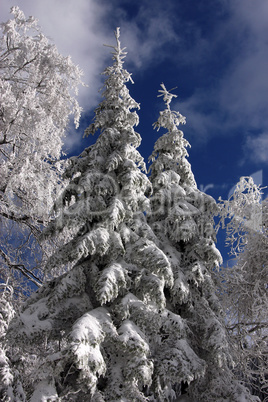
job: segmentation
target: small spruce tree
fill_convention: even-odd
[[[245,400],[250,400],[251,396],[234,381],[231,369],[232,361],[220,304],[216,296],[216,286],[213,279],[215,271],[222,261],[220,253],[215,246],[215,237],[213,217],[216,209],[216,203],[214,199],[198,190],[190,165],[187,159],[188,155],[186,148],[189,144],[178,126],[185,123],[185,118],[178,112],[170,110],[170,103],[175,95],[166,90],[165,85],[161,84],[160,96],[164,98],[166,109],[160,112],[160,116],[154,126],[158,129],[163,128],[168,131],[156,141],[151,158],[151,181],[153,186],[152,209],[150,220],[152,227],[160,242],[160,247],[170,259],[174,278],[174,285],[166,294],[166,302],[171,312],[178,317],[187,325],[188,332],[185,340],[197,356],[191,365],[187,365],[188,370],[182,370],[183,357],[178,354],[176,342],[172,341],[172,350],[169,338],[162,340],[162,353],[170,356],[170,360],[165,368],[168,377],[170,371],[171,351],[176,358],[174,368],[174,382],[188,383],[187,392],[191,401],[214,401],[239,400],[239,394],[244,395]]]

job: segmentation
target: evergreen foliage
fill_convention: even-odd
[[[44,238],[67,234],[66,243],[52,255],[46,267],[47,271],[68,263],[69,270],[41,287],[25,304],[21,312],[12,322],[9,328],[9,338],[19,344],[25,352],[39,354],[31,372],[32,383],[26,386],[27,399],[31,401],[79,401],[176,401],[186,390],[192,401],[254,400],[233,378],[227,337],[213,279],[213,271],[222,259],[214,243],[213,215],[216,201],[198,190],[187,157],[187,143],[177,125],[185,120],[179,113],[170,111],[170,102],[173,96],[162,86],[166,110],[161,113],[155,127],[168,130],[156,143],[152,158],[151,183],[147,176],[143,159],[137,150],[142,137],[133,129],[138,123],[138,115],[134,110],[140,107],[130,96],[126,83],[132,82],[131,75],[122,67],[126,53],[119,40],[120,33],[118,28],[115,33],[116,45],[112,47],[113,65],[105,70],[104,99],[96,110],[94,121],[86,131],[86,135],[101,131],[95,144],[88,148],[78,157],[72,158],[64,176],[71,181],[55,204],[56,218],[44,232]]]
[[[84,151],[80,157],[72,159],[70,167],[66,172],[71,181],[56,204],[57,218],[44,234],[57,233],[67,228],[74,236],[50,258],[47,269],[51,269],[55,265],[73,261],[73,266],[70,271],[42,287],[27,302],[20,316],[11,327],[14,338],[24,340],[26,336],[36,342],[45,337],[48,343],[61,341],[61,350],[51,356],[51,349],[44,354],[41,372],[47,372],[45,377],[39,372],[36,377],[42,378],[33,389],[33,400],[39,398],[44,388],[52,390],[60,397],[68,399],[73,392],[77,398],[103,398],[107,400],[125,398],[144,399],[143,389],[152,383],[153,365],[150,345],[156,335],[149,324],[153,320],[157,329],[159,325],[158,315],[164,310],[164,287],[172,287],[173,275],[167,256],[156,246],[155,236],[146,221],[144,212],[149,210],[148,196],[151,191],[151,184],[140,168],[146,169],[143,160],[136,149],[142,140],[132,127],[138,123],[138,115],[130,110],[139,106],[130,96],[125,83],[132,79],[123,66],[125,51],[121,49],[118,29],[113,55],[114,65],[104,70],[107,77],[105,83],[104,100],[96,111],[95,120],[87,132],[101,131],[95,144]],[[154,283],[155,291],[151,290],[150,282]],[[168,321],[165,313],[163,320]]]
[[[231,370],[232,360],[225,328],[221,306],[215,294],[216,285],[214,281],[215,271],[222,262],[221,256],[215,245],[215,235],[213,218],[217,209],[216,202],[209,196],[198,190],[194,178],[190,165],[186,158],[188,156],[186,148],[190,144],[184,139],[183,132],[177,127],[186,120],[181,114],[170,109],[171,99],[176,96],[170,93],[162,83],[159,97],[163,96],[167,108],[160,113],[159,119],[153,126],[158,129],[163,128],[168,131],[157,140],[151,158],[151,179],[153,187],[152,210],[150,218],[150,223],[160,242],[160,247],[170,259],[174,278],[174,285],[166,296],[166,301],[170,310],[186,324],[189,330],[184,339],[196,354],[194,361],[201,361],[197,374],[193,369],[189,370],[189,378],[185,379],[178,369],[176,378],[188,383],[188,395],[192,401],[238,400],[238,394],[244,392],[235,381]],[[162,343],[167,343],[170,348],[169,338]],[[179,357],[180,365],[183,361],[183,357]]]

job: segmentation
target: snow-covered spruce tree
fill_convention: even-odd
[[[234,192],[228,200],[221,200],[219,207],[220,224],[227,230],[227,243],[230,247],[230,254],[233,258],[232,263],[221,271],[220,284],[220,295],[222,304],[226,313],[227,328],[232,342],[232,351],[236,365],[235,369],[239,377],[253,392],[264,400],[268,395],[268,368],[267,347],[268,321],[267,317],[268,305],[267,285],[268,281],[268,241],[267,235],[268,217],[268,199],[262,200],[262,189],[256,185],[251,177],[241,177],[235,188]]]
[[[38,239],[41,227],[46,223],[57,192],[61,188],[60,183],[61,166],[59,162],[61,155],[63,141],[70,114],[74,114],[75,124],[79,123],[80,109],[76,99],[77,90],[81,82],[81,71],[74,65],[69,57],[63,57],[52,42],[44,36],[34,17],[26,18],[23,12],[17,7],[11,7],[13,18],[0,25],[0,168],[1,172],[0,189],[0,277],[3,282],[9,281],[14,290],[14,295],[27,293],[35,285],[39,287],[42,277],[39,267],[45,247],[41,248]]]
[[[73,158],[66,175],[72,179],[56,206],[57,217],[46,234],[73,231],[73,238],[51,257],[47,269],[73,261],[73,266],[67,273],[44,285],[27,301],[19,316],[11,323],[8,337],[21,343],[23,351],[38,351],[42,359],[39,369],[32,373],[33,385],[26,397],[32,401],[49,400],[120,401],[171,400],[174,394],[172,387],[174,380],[173,369],[167,375],[165,371],[168,360],[173,365],[178,365],[179,354],[185,357],[181,370],[186,372],[184,379],[188,378],[188,364],[195,371],[203,371],[203,364],[183,339],[188,329],[183,320],[166,308],[165,292],[173,287],[173,274],[169,260],[157,246],[155,236],[146,221],[145,214],[149,206],[150,182],[140,168],[145,169],[143,160],[137,149],[141,140],[140,135],[133,128],[138,122],[138,115],[130,109],[138,108],[138,104],[132,99],[126,86],[132,77],[122,66],[126,52],[121,48],[118,28],[115,33],[116,41],[113,53],[114,64],[105,70],[104,100],[96,110],[94,122],[86,132],[93,133],[100,129],[100,134],[95,144],[86,150],[77,158]],[[181,338],[181,345],[176,348],[176,355],[170,350],[167,356],[160,354],[162,339],[169,336]]]
[[[151,158],[151,181],[153,186],[152,209],[150,220],[153,229],[159,239],[161,248],[169,258],[172,267],[174,279],[174,286],[166,290],[165,295],[166,302],[171,314],[183,323],[188,328],[182,340],[178,334],[173,337],[167,334],[162,339],[161,348],[158,352],[160,361],[166,356],[164,365],[160,368],[165,372],[165,378],[172,377],[171,386],[176,382],[188,383],[187,392],[190,401],[238,401],[241,395],[247,400],[254,400],[234,379],[231,368],[232,361],[220,304],[216,296],[216,287],[213,279],[214,271],[222,261],[221,256],[214,243],[215,237],[213,216],[216,208],[216,203],[213,198],[198,190],[190,165],[187,159],[188,154],[186,148],[189,144],[178,127],[180,123],[185,124],[185,119],[179,112],[171,111],[170,102],[175,95],[170,93],[162,83],[159,97],[163,96],[167,108],[160,112],[160,116],[154,126],[158,129],[163,128],[168,131],[156,141]],[[187,354],[191,349],[191,359]]]

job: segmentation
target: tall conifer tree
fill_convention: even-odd
[[[151,386],[154,369],[151,347],[156,347],[153,340],[158,325],[158,312],[164,310],[165,300],[163,291],[164,286],[171,287],[173,283],[172,271],[168,259],[155,243],[155,236],[146,222],[144,213],[149,207],[148,195],[151,191],[151,183],[141,169],[146,169],[143,159],[136,149],[140,144],[141,137],[133,128],[138,122],[138,115],[130,110],[140,107],[131,97],[125,84],[131,80],[131,76],[123,67],[123,60],[126,54],[119,41],[119,29],[117,29],[113,56],[114,64],[105,70],[106,79],[103,101],[96,110],[94,122],[88,127],[87,134],[100,130],[100,135],[95,144],[87,149],[77,158],[73,158],[66,175],[72,179],[56,206],[57,217],[45,235],[67,231],[71,239],[51,257],[48,267],[73,262],[73,268],[65,274],[42,287],[26,304],[23,311],[10,330],[15,339],[29,339],[38,344],[43,337],[47,349],[43,354],[43,362],[36,376],[36,384],[33,389],[32,400],[48,399],[56,396],[68,400],[119,400],[123,398],[130,400],[146,400],[144,388]],[[60,350],[54,351],[58,344]]]

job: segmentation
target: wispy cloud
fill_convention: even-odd
[[[196,44],[186,52],[189,59],[192,53],[195,60],[203,58],[209,60],[211,48],[219,57],[222,62],[219,78],[214,80],[214,85],[207,86],[202,85],[194,90],[192,95],[177,105],[179,109],[187,118],[187,124],[193,131],[195,138],[204,141],[218,135],[226,137],[235,130],[246,137],[248,132],[268,132],[268,82],[267,78],[268,64],[268,27],[267,22],[268,4],[266,0],[253,1],[247,0],[235,0],[231,2],[226,2],[228,15],[218,26],[210,40],[210,48],[206,45],[209,37],[200,41],[202,46],[197,57],[195,50]],[[263,144],[266,134],[256,138],[256,151],[261,151],[258,144]],[[252,145],[255,139],[253,135],[246,141]],[[264,151],[259,158],[265,160]],[[211,74],[217,75],[217,71],[211,70]]]
[[[154,8],[141,6],[134,20],[130,21],[126,19],[120,19],[119,23],[122,29],[122,41],[127,44],[128,56],[127,64],[136,69],[144,69],[149,68],[151,64],[158,63],[166,57],[168,56],[165,47],[171,41],[176,42],[180,41],[173,27],[171,15],[168,13],[163,13],[157,8],[157,1]]]
[[[253,128],[268,127],[268,83],[267,79],[268,63],[268,27],[267,23],[268,7],[268,2],[265,0],[254,1],[246,0],[236,0],[231,4],[232,15],[229,22],[230,28],[239,39],[239,44],[235,45],[237,53],[233,58],[232,62],[221,82],[219,96],[220,94],[220,105],[228,113],[234,124],[248,125]]]
[[[215,101],[217,95],[216,91],[199,89],[194,92],[194,94],[185,100],[176,102],[173,106],[175,110],[179,110],[186,118],[186,127],[184,131],[187,131],[187,137],[190,141],[194,140],[195,142],[200,144],[208,140],[208,138],[215,135],[215,130],[219,122],[219,111],[217,103]]]
[[[255,163],[268,164],[268,131],[257,136],[249,136],[247,137],[244,149],[246,159],[249,160],[253,161]]]

